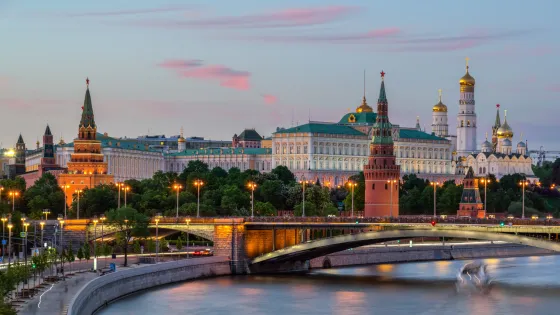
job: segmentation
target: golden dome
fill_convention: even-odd
[[[372,106],[371,108],[367,103],[364,95],[362,102],[362,104],[358,107],[357,107],[356,111],[357,113],[368,112],[373,112]]]
[[[187,141],[181,136],[178,138],[178,142],[180,143],[183,143]]]
[[[504,120],[504,123],[498,128],[497,132],[497,136],[500,138],[512,138],[513,136],[513,131],[512,129],[507,122],[507,110],[506,113]]]
[[[475,79],[472,77],[468,71],[468,67],[467,66],[467,71],[465,75],[460,79],[460,85],[474,86],[475,84]]]
[[[439,102],[435,105],[433,107],[433,112],[448,112],[447,107],[446,105],[442,103],[442,90],[440,89],[438,90],[439,96]]]

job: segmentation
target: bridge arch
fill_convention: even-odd
[[[421,237],[439,237],[471,239],[475,239],[493,241],[499,241],[525,245],[555,251],[560,252],[560,243],[545,241],[513,234],[457,230],[443,230],[433,229],[429,230],[425,229],[415,230],[396,230],[369,232],[344,235],[303,243],[288,247],[257,257],[251,261],[251,264],[282,263],[290,261],[304,261],[344,250],[361,246],[402,239]]]
[[[164,232],[169,230],[179,232],[183,232],[203,238],[213,242],[214,240],[214,225],[201,224],[199,225],[192,225],[188,226],[184,224],[159,224],[159,232],[162,236]],[[102,236],[102,231],[98,226],[95,234],[93,230],[93,227],[89,227],[88,235],[90,240],[93,241],[97,237],[96,239],[99,240],[103,237],[109,237],[115,234],[118,230],[114,227],[109,225],[104,227]],[[156,232],[156,228],[154,224],[150,224],[148,228],[152,236],[155,236]]]

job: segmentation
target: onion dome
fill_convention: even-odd
[[[497,133],[498,137],[503,138],[512,138],[513,136],[513,131],[512,129],[507,122],[507,111],[506,109],[505,114],[504,123],[498,128]]]
[[[433,107],[433,112],[447,112],[448,110],[446,105],[442,103],[442,91],[441,89],[437,92],[439,92],[439,102],[435,105]]]
[[[522,141],[520,141],[517,145],[518,148],[525,148],[526,146],[526,144]]]
[[[186,141],[183,135],[183,127],[181,127],[180,136],[178,138],[178,143],[182,143],[186,142]]]
[[[507,139],[504,139],[503,142],[503,146],[507,146],[511,147],[512,145],[512,144],[511,140]]]
[[[469,73],[468,58],[466,58],[466,73],[459,81],[461,88],[461,92],[474,92],[475,80]]]
[[[372,112],[373,112],[372,106],[371,108],[367,103],[365,95],[364,94],[363,99],[361,104],[358,108],[357,106],[356,112],[358,113],[367,112],[365,113]]]
[[[485,140],[487,141],[483,142],[482,146],[482,150],[483,152],[487,152],[491,151],[493,147],[492,146],[492,145],[489,141]]]

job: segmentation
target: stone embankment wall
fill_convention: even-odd
[[[512,244],[482,244],[478,245],[474,244],[424,245],[414,245],[410,248],[408,244],[403,244],[399,246],[380,247],[382,246],[361,248],[339,252],[325,256],[320,257],[310,260],[310,268],[326,268],[369,264],[392,263],[444,260],[451,260],[510,257],[557,254],[556,252],[522,245]]]
[[[183,260],[140,267],[124,270],[102,276],[94,279],[88,283],[75,295],[70,304],[68,310],[68,315],[88,315],[92,314],[100,308],[117,299],[135,292],[166,284],[199,278],[226,275],[230,274],[230,263],[227,257],[214,256],[213,257]]]

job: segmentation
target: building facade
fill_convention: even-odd
[[[486,218],[486,209],[484,209],[483,204],[481,200],[479,189],[479,179],[475,177],[473,170],[470,166],[463,181],[464,189],[461,198],[458,211],[457,212],[457,216],[461,217],[465,217]]]
[[[468,58],[467,60],[466,73],[460,80],[460,89],[459,112],[457,116],[457,155],[460,157],[464,157],[477,151],[477,147],[476,132],[477,128],[474,93],[475,89],[475,79],[469,74]]]
[[[210,149],[186,150],[181,152],[169,153],[165,154],[165,171],[180,173],[187,167],[190,161],[201,161],[207,164],[209,168],[219,167],[227,171],[233,168],[237,168],[242,171],[249,170],[256,170],[260,172],[268,172],[272,170],[271,155],[272,149],[264,148],[212,148]]]

